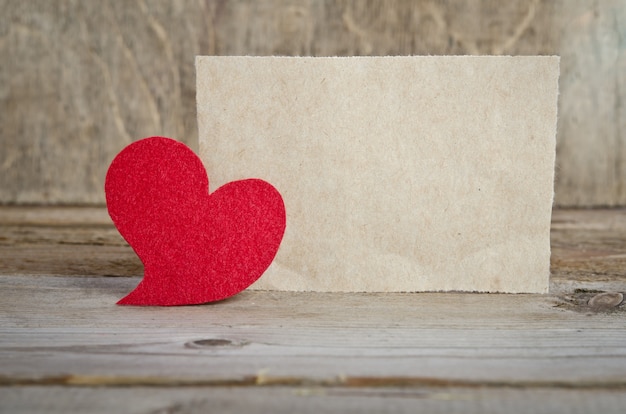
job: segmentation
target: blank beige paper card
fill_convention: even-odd
[[[197,57],[197,101],[201,155],[209,174],[211,191],[232,180],[260,177],[274,185],[284,197],[287,215],[287,230],[273,265],[251,288],[300,291],[383,292],[414,291],[547,292],[549,287],[550,227],[554,174],[559,64],[559,57],[426,56],[412,57],[289,58],[285,57]]]

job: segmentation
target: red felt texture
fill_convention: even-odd
[[[151,137],[132,143],[120,152],[111,163],[105,181],[106,202],[110,217],[121,234],[131,246],[144,264],[144,278],[132,292],[117,303],[123,305],[157,305],[164,306],[198,304],[222,300],[240,292],[257,280],[271,264],[277,252],[286,227],[286,214],[282,197],[272,185],[260,179],[247,179],[228,183],[209,195],[209,181],[201,160],[185,145],[169,138]]]

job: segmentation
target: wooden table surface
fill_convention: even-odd
[[[143,267],[112,226],[104,208],[52,207],[0,207],[0,412],[189,413],[279,412],[422,412],[592,413],[622,412],[626,406],[626,306],[619,301],[626,288],[626,210],[556,210],[553,215],[551,292],[547,295],[521,295],[449,293],[396,294],[344,294],[247,291],[217,304],[171,308],[115,306],[115,302],[137,285]]]

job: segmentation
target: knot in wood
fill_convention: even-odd
[[[187,342],[185,345],[186,348],[200,349],[211,348],[216,348],[220,347],[224,348],[229,347],[241,347],[249,343],[245,341],[234,341],[226,339],[220,338],[210,338],[208,339],[201,339]]]
[[[605,293],[600,293],[594,296],[588,301],[588,305],[592,307],[601,308],[610,308],[619,306],[623,301],[624,298],[622,293],[618,292],[603,292]]]

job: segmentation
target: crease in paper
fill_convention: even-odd
[[[302,291],[413,291],[548,292],[550,245],[549,235],[553,191],[559,64],[559,57],[428,57],[298,58],[274,57],[198,57],[196,63],[200,153],[214,189],[227,182],[247,177],[259,177],[272,183],[283,195],[287,213],[287,230],[273,265],[251,288]]]

